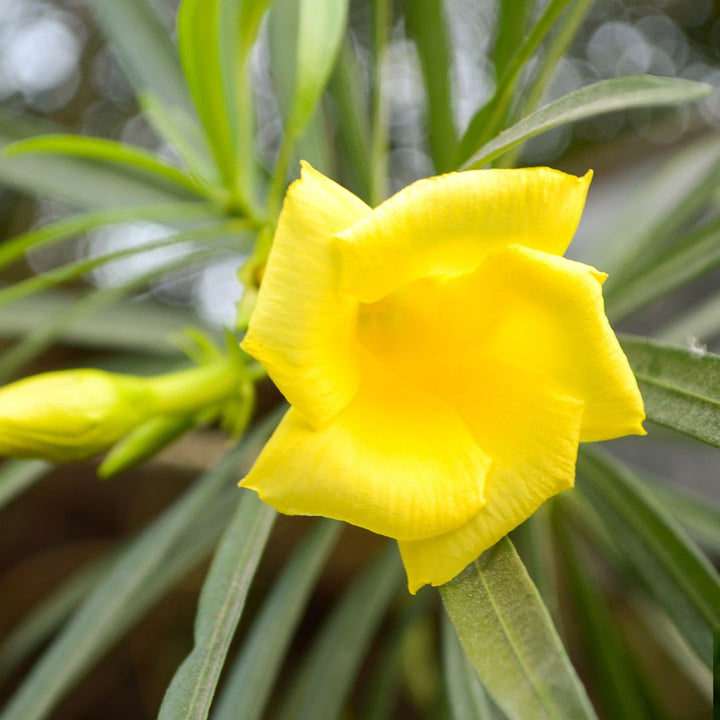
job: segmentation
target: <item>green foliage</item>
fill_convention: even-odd
[[[596,718],[594,712],[565,652],[544,604],[510,541],[504,538],[440,590],[448,614],[457,631],[461,643],[482,684],[510,720],[539,720],[543,718]]]

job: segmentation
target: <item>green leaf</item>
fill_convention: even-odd
[[[646,413],[649,420],[720,448],[720,356],[687,348],[671,346],[640,337],[622,336],[621,343],[637,379],[645,404]]]
[[[177,54],[169,35],[148,0],[90,0],[96,16],[122,67],[140,99],[151,97],[167,124],[156,124],[156,128],[172,143],[180,135],[184,142],[175,145],[193,170],[203,166],[205,177],[212,180],[210,156],[182,74]],[[149,117],[152,121],[156,115],[150,112]],[[169,125],[171,129],[169,133],[164,132]]]
[[[158,716],[159,720],[178,720],[182,718],[204,720],[207,716],[227,653],[245,604],[245,600],[276,516],[275,510],[264,504],[252,491],[244,491],[233,520],[223,535],[202,589],[195,621],[194,648],[176,672],[167,690]]]
[[[60,634],[41,657],[13,696],[0,716],[1,720],[40,720],[48,715],[61,697],[129,624],[125,613],[139,596],[146,598],[158,574],[204,509],[224,489],[239,467],[249,462],[278,420],[276,412],[250,433],[240,447],[225,458],[217,468],[201,477],[198,481],[144,530],[119,556],[113,566],[87,597]]]
[[[262,714],[290,642],[305,609],[307,602],[328,557],[337,541],[342,525],[334,521],[321,520],[305,539],[289,561],[264,602],[258,616],[255,620],[236,660],[230,669],[211,716],[213,720],[259,720]]]
[[[151,152],[138,147],[98,137],[53,134],[39,136],[19,141],[6,147],[3,156],[10,158],[31,154],[47,154],[81,158],[102,165],[107,165],[111,169],[116,166],[138,172],[161,184],[165,183],[201,197],[207,196],[207,192],[196,180],[175,166],[161,160]]]
[[[190,222],[217,221],[223,217],[215,207],[208,203],[191,202],[187,203],[174,203],[132,208],[115,208],[107,210],[93,211],[76,215],[46,224],[3,242],[0,246],[0,267],[22,258],[27,251],[42,248],[101,226],[126,222],[151,221],[176,225],[182,222]]]
[[[47,154],[31,154],[12,157],[0,157],[0,182],[29,193],[51,196],[56,200],[63,201],[75,207],[87,208],[136,207],[184,202],[197,199],[197,194],[182,187],[128,167],[118,167],[79,158]],[[0,141],[3,134],[2,121],[0,121]]]
[[[720,626],[720,578],[712,566],[685,534],[666,510],[647,492],[629,469],[618,461],[604,454],[584,448],[578,458],[579,487],[582,492],[598,510],[599,515],[619,549],[647,590],[668,613],[678,628],[705,664],[710,665],[712,660],[712,629]]]
[[[595,577],[594,564],[577,533],[572,533],[562,503],[555,503],[553,507],[553,516],[557,541],[556,545],[564,562],[563,574],[570,592],[574,612],[569,622],[578,623],[576,634],[582,638],[583,656],[591,668],[597,693],[607,715],[615,720],[651,720],[651,716],[639,686],[639,677],[618,628],[605,599],[600,584]]]
[[[642,275],[647,261],[655,258],[686,225],[698,216],[713,199],[720,176],[720,139],[712,135],[695,142],[673,154],[670,159],[653,167],[649,175],[644,176],[637,189],[609,220],[601,240],[597,245],[597,266],[611,273],[603,290],[605,296],[622,291],[626,279]],[[663,199],[662,203],[657,202],[659,197]]]
[[[618,110],[651,106],[675,105],[699,99],[708,95],[711,90],[709,85],[686,80],[644,75],[603,80],[570,93],[532,113],[487,143],[465,163],[462,169],[480,168],[522,142],[545,131],[583,119]]]
[[[340,51],[330,82],[329,89],[337,107],[338,117],[337,130],[341,147],[338,157],[338,161],[347,180],[342,183],[365,201],[369,201],[371,177],[370,158],[370,132],[368,119],[369,115],[365,94],[361,91],[362,81],[359,69],[359,59],[350,38],[346,38]]]
[[[200,422],[193,414],[185,415],[173,415],[155,416],[134,428],[111,449],[102,461],[97,470],[98,477],[106,479],[135,467],[156,454],[179,438]]]
[[[550,0],[537,22],[533,24],[531,30],[520,46],[513,53],[508,64],[499,80],[493,97],[472,118],[459,144],[455,166],[466,164],[479,147],[504,126],[509,113],[515,91],[523,70],[570,0]]]
[[[425,89],[425,100],[428,138],[432,157],[437,172],[446,172],[452,169],[457,140],[453,114],[453,106],[451,90],[451,51],[443,0],[427,0],[422,3],[407,0],[404,4],[407,29],[417,48],[421,64]]]
[[[286,133],[295,138],[301,134],[311,117],[328,81],[341,45],[347,20],[348,0],[286,0],[274,3],[271,13],[271,45],[274,57],[273,69],[279,84],[281,103],[285,103],[287,115]]]
[[[253,109],[247,64],[247,60],[269,0],[182,0],[178,17],[178,43],[184,71],[216,162],[227,187],[241,204],[247,205],[252,202],[251,176],[253,163]]]
[[[66,579],[26,615],[19,624],[4,637],[0,646],[0,678],[7,677],[50,638],[57,629],[88,594],[107,569],[113,553],[108,553],[100,559],[90,563]]]
[[[320,631],[277,715],[278,720],[334,720],[340,715],[345,697],[358,670],[368,646],[399,583],[401,571],[397,549],[393,544],[360,576],[356,579],[336,606]]]
[[[527,29],[529,17],[528,9],[533,6],[530,0],[502,0],[498,3],[497,22],[492,58],[496,77],[502,77],[513,56],[521,45]]]
[[[693,539],[703,547],[720,556],[720,502],[713,498],[686,488],[679,487],[655,478],[651,480],[640,477],[646,490],[656,498],[676,519]]]
[[[574,720],[595,719],[595,714],[565,652],[545,606],[509,540],[505,538],[483,554],[454,579],[439,588],[445,607],[462,645],[482,684],[498,706],[510,720],[533,720],[570,718]]]
[[[616,283],[605,293],[606,311],[612,321],[617,322],[654,301],[700,277],[720,265],[720,218],[696,230],[674,246],[669,248],[655,260],[647,259],[643,261],[642,271],[633,278],[625,281],[621,284]],[[716,179],[720,182],[720,173]]]
[[[235,230],[238,226],[234,223],[226,223],[216,226],[178,234],[169,237],[88,259],[81,259],[15,283],[0,290],[0,305],[14,302],[33,294],[77,278],[113,261],[185,242],[224,243],[233,238]]]
[[[452,720],[500,720],[504,717],[494,705],[480,683],[472,666],[469,662],[461,646],[454,628],[448,617],[444,613],[442,630],[443,652],[443,666]]]
[[[58,339],[84,347],[95,347],[128,350],[154,355],[178,354],[179,350],[168,341],[168,335],[173,332],[179,332],[189,325],[197,322],[198,318],[188,312],[143,302],[120,302],[126,297],[149,283],[177,270],[190,272],[199,265],[203,265],[218,251],[213,247],[201,249],[166,263],[119,286],[92,291],[78,299],[57,291],[27,297],[14,305],[14,313],[0,313],[0,336],[20,336],[19,340],[0,356],[0,382],[5,382],[28,362]]]
[[[585,17],[593,4],[593,0],[571,0],[568,7],[559,18],[555,24],[552,35],[548,41],[538,61],[538,65],[527,87],[524,87],[520,101],[521,109],[520,116],[524,116],[533,111],[541,101],[545,92],[553,77],[558,63],[567,53]],[[522,144],[518,144],[504,155],[498,166],[513,167],[522,148]],[[511,0],[508,5],[515,3]]]
[[[657,333],[658,339],[671,343],[684,343],[706,341],[720,334],[720,295],[714,294],[702,302],[673,317],[668,317],[666,322]]]
[[[7,504],[23,491],[45,475],[52,469],[52,465],[44,461],[38,460],[6,460],[0,467],[0,508]]]

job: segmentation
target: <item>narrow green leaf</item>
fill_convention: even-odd
[[[720,448],[720,356],[688,348],[666,345],[646,338],[622,336],[621,343],[637,379],[643,398],[648,419],[655,423],[667,427]]]
[[[647,260],[655,258],[688,223],[699,216],[715,195],[720,176],[720,139],[713,137],[703,138],[672,154],[669,160],[658,164],[638,185],[638,189],[619,207],[615,218],[611,219],[597,247],[597,265],[611,274],[603,291],[606,296],[622,289],[626,279],[643,274]],[[662,197],[664,202],[658,203],[658,197]]]
[[[52,464],[39,460],[6,460],[0,467],[0,508],[7,504],[26,489],[49,472],[52,468]]]
[[[644,488],[629,469],[618,461],[604,454],[584,448],[578,457],[579,488],[594,505],[612,537],[617,541],[618,548],[630,564],[647,590],[666,611],[698,655],[708,666],[712,660],[712,630],[720,626],[720,578],[714,568],[688,538],[671,516]]]
[[[346,26],[348,10],[348,0],[300,0],[294,95],[287,132],[297,136],[302,132],[311,117],[327,83],[342,41]]]
[[[126,548],[109,571],[94,588],[15,693],[0,716],[1,720],[40,720],[49,714],[57,702],[72,685],[124,630],[127,617],[123,614],[139,595],[147,597],[147,589],[195,520],[208,505],[227,485],[238,469],[252,458],[278,419],[273,414],[252,432],[237,450],[230,454],[212,471],[203,476],[135,539]]]
[[[720,334],[720,295],[715,294],[675,316],[668,316],[667,321],[657,333],[658,339],[669,343],[696,343],[705,342]]]
[[[241,205],[247,206],[253,202],[253,153],[254,111],[247,59],[270,0],[185,0],[181,3],[178,18],[178,43],[184,71],[195,103],[203,123],[208,141],[226,186]]]
[[[420,3],[409,0],[404,3],[406,26],[416,45],[422,68],[425,91],[427,126],[431,155],[437,172],[446,172],[451,170],[457,141],[453,113],[453,106],[451,90],[451,54],[447,23],[445,18],[443,0],[430,0]]]
[[[686,80],[646,75],[640,75],[603,80],[570,93],[532,113],[488,142],[463,165],[463,169],[480,168],[520,143],[545,131],[583,119],[614,111],[632,108],[681,104],[702,98],[710,94],[710,85]]]
[[[383,635],[380,647],[375,655],[370,674],[364,686],[363,697],[355,709],[357,717],[378,720],[392,720],[403,684],[408,686],[407,691],[415,700],[415,704],[422,707],[433,706],[429,696],[435,695],[436,654],[434,645],[435,629],[434,613],[430,612],[430,603],[437,598],[428,588],[415,596],[407,595],[399,600],[400,607],[392,612],[391,627]]]
[[[107,210],[93,211],[76,215],[46,224],[3,242],[0,246],[0,267],[22,258],[27,251],[42,248],[101,226],[134,221],[153,221],[173,225],[188,222],[218,221],[223,217],[215,207],[208,203],[190,202],[188,203],[174,203],[132,208],[115,208]]]
[[[533,8],[531,0],[501,0],[498,4],[497,21],[492,58],[496,77],[502,77],[507,67],[520,46],[526,33],[529,19],[529,8]]]
[[[329,520],[322,520],[314,528],[288,562],[266,599],[245,640],[239,655],[229,671],[211,716],[213,720],[260,720],[290,642],[305,609],[307,602],[328,557],[337,540],[343,525]]]
[[[691,537],[703,547],[720,557],[720,502],[709,496],[653,478],[653,480],[640,478],[646,490],[658,500],[676,519]]]
[[[505,126],[516,88],[525,67],[570,0],[550,0],[537,22],[533,24],[529,33],[517,50],[513,53],[508,64],[498,81],[494,96],[473,117],[460,141],[456,158],[455,166],[468,163],[480,146]]]
[[[268,198],[268,213],[272,216],[279,207],[287,179],[288,169],[297,140],[304,132],[314,113],[327,84],[341,46],[347,19],[349,0],[274,0],[269,17],[269,31],[271,63],[279,104],[285,120],[284,134],[276,162]]]
[[[177,355],[180,351],[169,342],[169,335],[197,322],[198,318],[188,312],[155,305],[151,303],[122,302],[126,297],[147,284],[178,270],[190,272],[205,264],[217,251],[213,247],[201,249],[166,263],[119,286],[91,291],[77,300],[57,291],[28,297],[14,305],[14,313],[0,313],[0,336],[20,336],[19,340],[0,356],[0,382],[6,382],[26,364],[58,339],[84,347],[97,347],[128,350],[154,355]]]
[[[581,638],[584,658],[591,668],[600,702],[608,716],[616,720],[650,720],[655,717],[650,715],[640,688],[638,674],[632,662],[617,625],[604,598],[601,587],[593,576],[594,570],[593,564],[576,533],[571,533],[569,523],[561,503],[553,505],[554,526],[558,539],[556,545],[564,562],[564,574],[575,610],[572,622],[579,621],[578,631]]]
[[[110,450],[101,463],[97,470],[98,478],[107,479],[135,467],[150,458],[175,441],[200,422],[193,414],[185,415],[154,416],[133,429]]]
[[[693,232],[655,260],[644,260],[642,272],[621,284],[615,283],[605,294],[606,312],[613,322],[617,322],[654,301],[700,277],[720,265],[720,218]]]
[[[203,720],[207,717],[228,650],[244,607],[246,597],[276,516],[275,511],[260,500],[254,492],[244,491],[233,520],[225,532],[216,553],[201,592],[195,621],[194,648],[177,670],[166,692],[159,714],[159,720],[178,720],[182,718]]]
[[[575,37],[585,17],[593,4],[593,0],[571,0],[569,5],[557,21],[550,37],[539,59],[537,68],[527,87],[523,88],[523,92],[520,101],[520,117],[525,116],[536,109],[553,77],[559,61],[565,56]],[[514,167],[522,148],[522,143],[517,145],[506,153],[498,165],[504,167]],[[515,5],[512,0],[504,4]]]
[[[180,134],[184,142],[175,146],[195,170],[199,164],[207,170],[212,167],[208,150],[182,74],[176,51],[171,39],[148,0],[90,0],[97,18],[124,70],[140,98],[152,97],[157,106],[162,107],[162,115],[168,122],[165,126],[156,123],[156,128],[172,143]],[[170,133],[163,132],[169,124],[172,129]],[[184,151],[191,147],[191,157]],[[204,176],[211,180],[211,174],[206,172]],[[152,112],[149,117],[154,120]]]
[[[452,720],[500,720],[504,717],[494,705],[480,683],[460,644],[455,629],[446,614],[444,614],[442,630],[443,656],[443,667]]]
[[[401,570],[397,549],[393,544],[354,582],[339,602],[322,628],[302,666],[277,716],[281,720],[334,720],[340,715],[346,695],[363,659],[365,652],[400,581]]]
[[[197,199],[197,194],[177,185],[167,183],[145,173],[126,167],[114,167],[80,158],[48,154],[30,154],[11,157],[0,157],[0,182],[29,193],[51,196],[56,200],[63,201],[75,207],[86,208],[135,207],[183,202]]]
[[[217,226],[178,234],[142,245],[117,251],[93,258],[78,260],[21,281],[0,290],[0,305],[11,303],[28,296],[82,276],[112,261],[137,255],[146,252],[187,242],[224,243],[233,238],[235,230],[238,226],[234,223],[225,223]]]
[[[203,197],[207,194],[205,190],[197,181],[177,167],[160,159],[152,153],[142,148],[99,137],[54,134],[40,136],[18,141],[5,148],[4,155],[9,158],[32,154],[49,154],[81,158],[85,160],[97,162],[104,165],[125,167],[148,176],[157,182],[170,184],[176,186],[181,190]]]
[[[533,720],[570,718],[574,720],[595,719],[595,714],[567,656],[547,611],[510,541],[506,538],[484,553],[458,576],[440,588],[446,610],[456,630],[461,643],[483,686],[510,720]]]
[[[102,558],[83,567],[63,581],[58,588],[45,597],[4,637],[0,646],[0,678],[8,676],[48,640],[51,636],[88,594],[106,571],[112,555],[108,553]]]
[[[359,69],[359,60],[351,40],[347,36],[339,53],[335,69],[331,77],[329,89],[337,107],[338,117],[338,125],[337,130],[342,150],[339,154],[338,161],[347,180],[343,184],[365,201],[369,201],[371,172],[370,163],[370,145],[369,112]]]

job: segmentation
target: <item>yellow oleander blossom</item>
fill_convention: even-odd
[[[263,364],[292,406],[241,485],[256,490],[262,499],[283,513],[334,517],[398,540],[411,592],[426,584],[441,585],[534,512],[549,497],[573,485],[578,443],[643,433],[643,403],[632,371],[605,316],[601,287],[606,276],[591,267],[562,257],[579,222],[591,175],[579,178],[546,168],[474,170],[417,181],[374,209],[305,163],[301,177],[288,190],[261,288],[242,347]]]

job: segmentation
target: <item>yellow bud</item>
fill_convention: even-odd
[[[104,450],[145,419],[151,410],[152,398],[145,378],[118,375],[91,369],[80,369],[46,373],[21,380],[0,388],[0,454],[19,457],[36,457],[54,461],[67,461],[87,458]]]

